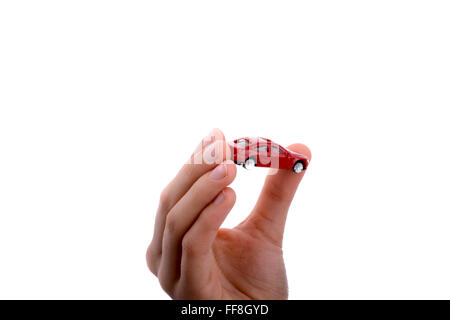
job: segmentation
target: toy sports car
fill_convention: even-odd
[[[308,158],[304,155],[286,149],[268,139],[259,137],[255,138],[249,137],[241,138],[228,143],[231,149],[232,155],[232,159],[236,164],[243,165],[246,169],[250,169],[256,166],[263,167],[268,167],[293,170],[295,173],[299,173],[307,169],[309,162]]]

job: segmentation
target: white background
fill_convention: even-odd
[[[284,244],[291,299],[340,298],[450,298],[450,220],[449,187],[450,173],[449,128],[450,88],[450,3],[446,1],[59,1],[1,1],[0,6],[0,298],[113,298],[168,299],[146,267],[144,255],[152,234],[154,216],[161,188],[170,180],[202,137],[213,127],[221,128],[229,139],[245,136],[266,136],[283,145],[301,141],[311,147],[314,157],[290,210]],[[241,168],[233,185],[238,200],[225,225],[231,226],[242,220],[253,206],[267,170],[261,168],[248,172]]]

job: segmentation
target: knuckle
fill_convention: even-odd
[[[186,164],[184,168],[184,172],[185,176],[191,179],[194,177],[195,177],[195,164],[196,164],[195,162],[191,164]]]
[[[163,290],[169,294],[170,294],[171,290],[171,286],[169,282],[169,280],[168,282],[164,276],[159,276],[158,278],[160,285]]]
[[[183,254],[192,255],[196,253],[197,252],[195,242],[189,237],[185,236],[182,241],[182,246]]]
[[[152,241],[149,246],[147,252],[148,257],[152,258],[157,256],[159,253],[157,248],[154,242],[155,241]]]
[[[270,188],[266,188],[265,191],[266,195],[272,200],[280,203],[286,201],[286,199],[285,195],[280,189],[272,187],[268,187]]]
[[[177,226],[176,219],[174,214],[168,214],[166,218],[166,225],[165,227],[167,231],[168,232],[172,234],[175,233]]]
[[[169,207],[170,202],[169,191],[169,187],[167,186],[161,191],[160,196],[160,207],[163,209],[168,209]]]
[[[156,252],[155,246],[152,244],[151,243],[149,247],[148,247],[146,255],[147,265],[149,269],[153,274],[157,276],[158,270],[158,260],[159,258]]]

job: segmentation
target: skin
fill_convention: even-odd
[[[233,229],[219,228],[234,205],[236,197],[234,190],[228,187],[236,177],[236,165],[230,161],[224,135],[220,130],[214,129],[199,145],[188,162],[181,169],[176,176],[161,193],[160,202],[156,216],[153,239],[147,251],[147,261],[150,271],[157,276],[163,289],[174,299],[288,299],[288,287],[282,249],[283,234],[289,207],[297,188],[305,173],[296,174],[289,170],[279,170],[273,175],[268,175],[256,204],[246,219]],[[292,144],[287,149],[304,154],[310,159],[312,152],[303,144]],[[211,153],[215,160],[192,165],[193,159],[211,159]]]

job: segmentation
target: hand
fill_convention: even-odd
[[[158,278],[163,289],[174,299],[286,299],[288,295],[287,281],[282,252],[282,240],[288,209],[304,173],[296,174],[288,170],[279,170],[275,175],[268,175],[258,200],[253,210],[245,220],[233,229],[219,229],[235,202],[236,196],[233,190],[227,186],[233,181],[236,175],[236,166],[228,158],[229,154],[224,136],[219,130],[214,129],[208,138],[204,139],[186,164],[182,168],[162,193],[156,217],[153,239],[147,251],[147,262],[150,269]],[[290,150],[305,154],[310,160],[311,154],[307,147],[300,144],[289,145]],[[192,164],[193,159],[203,159],[211,153],[219,161],[197,164]]]

